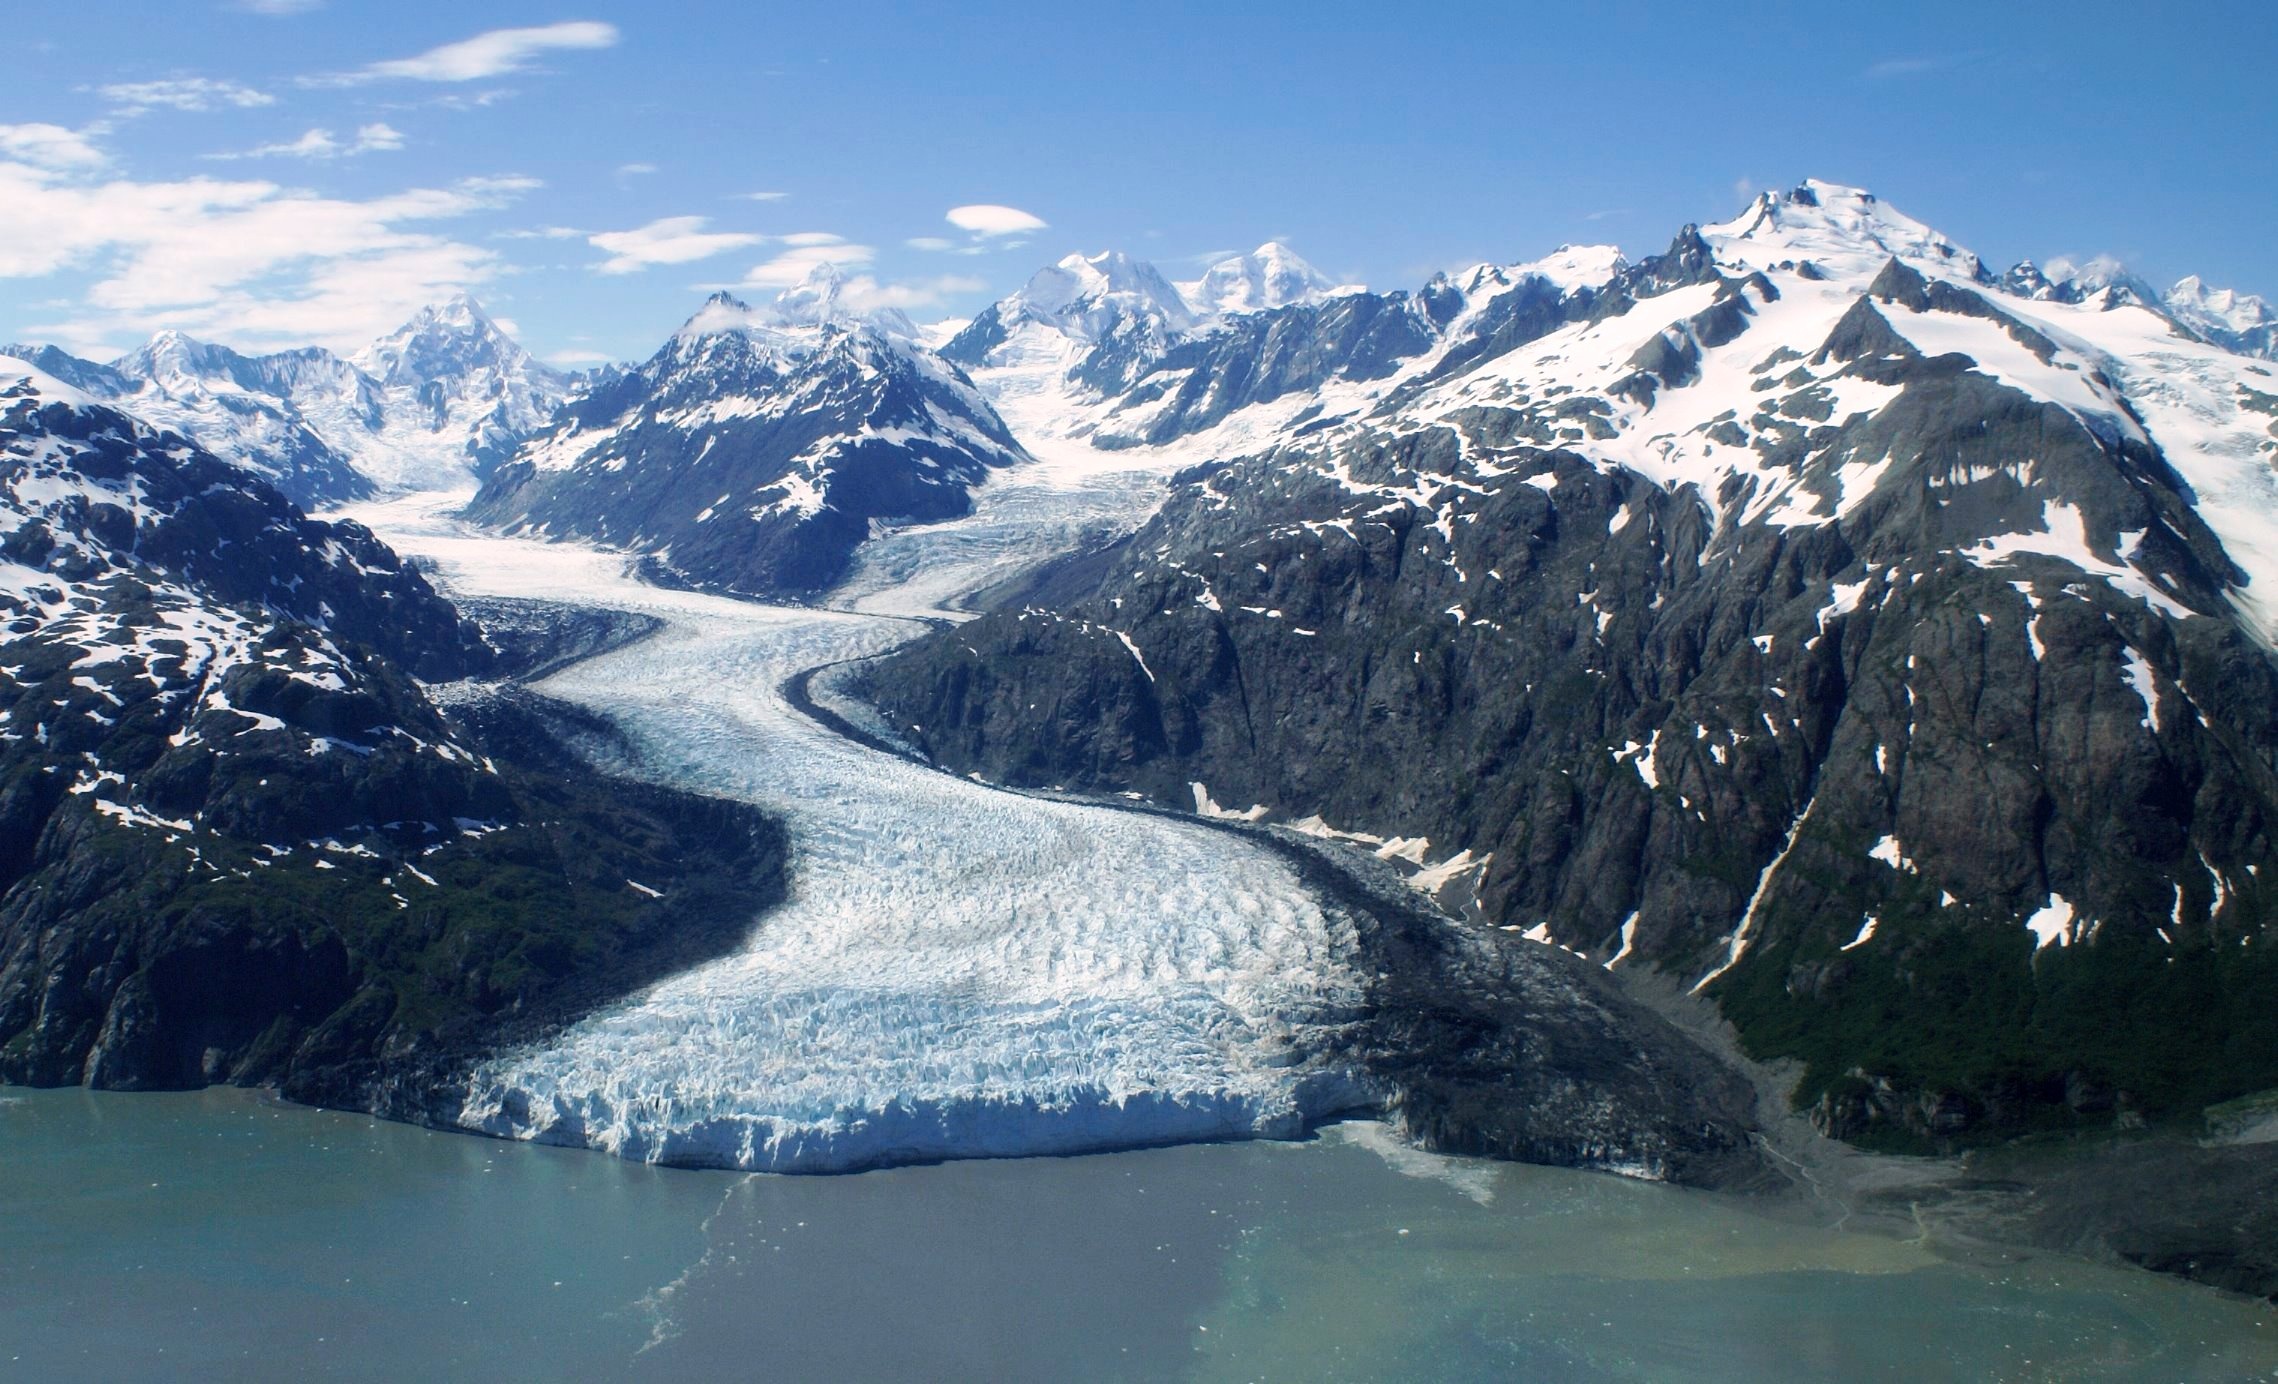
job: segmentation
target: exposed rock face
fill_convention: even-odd
[[[1413,854],[1446,901],[1611,963],[1664,967],[1718,999],[1756,1053],[1805,1059],[1803,1101],[1845,1136],[1918,1147],[2040,1127],[2171,1117],[2278,1081],[2278,1030],[2260,1017],[2278,988],[2268,883],[2278,786],[2278,687],[2264,605],[2257,366],[2195,345],[2140,305],[2040,304],[1996,290],[1978,258],[1855,191],[1810,184],[1587,288],[1512,294],[1497,315],[1398,369],[1372,404],[1250,457],[1190,472],[1154,521],[1125,542],[1048,570],[1004,609],[929,640],[873,672],[872,693],[912,740],[954,770],[1309,822]],[[2187,390],[2207,412],[2172,411]]]
[[[834,279],[786,294],[797,301],[762,314],[720,294],[647,363],[570,404],[558,426],[533,440],[488,479],[467,513],[512,532],[591,538],[649,555],[655,574],[672,580],[757,594],[807,596],[833,585],[874,522],[940,520],[969,512],[969,488],[993,468],[1024,455],[993,410],[953,365],[882,325],[835,309]]]
[[[1757,1145],[1754,1089],[1736,1072],[1621,991],[1600,968],[1573,953],[1502,933],[1459,928],[1386,870],[1359,869],[1315,841],[1297,845],[1279,843],[1313,887],[1348,913],[1373,980],[1346,1056],[1380,1092],[1411,1137],[1434,1150],[1560,1166],[1604,1168],[1690,1185],[1735,1190],[1779,1185]]]
[[[8,634],[0,675],[0,1081],[135,1088],[274,1081],[295,1097],[413,1116],[456,1066],[514,1034],[560,1020],[736,943],[751,916],[780,890],[781,833],[758,814],[683,795],[592,782],[561,745],[549,712],[497,697],[462,697],[447,716],[416,681],[485,672],[500,656],[415,572],[358,526],[312,522],[260,480],[27,369],[0,370],[0,609]]]

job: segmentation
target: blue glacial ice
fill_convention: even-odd
[[[757,921],[745,947],[575,1024],[544,1045],[498,1056],[475,1071],[459,1122],[501,1136],[591,1147],[646,1161],[784,1171],[823,1171],[951,1157],[1059,1153],[1205,1139],[1293,1136],[1325,1116],[1369,1103],[1360,1077],[1328,1055],[1364,1000],[1353,929],[1271,852],[1222,832],[1170,819],[1006,793],[881,754],[832,734],[786,703],[778,689],[796,672],[887,650],[922,631],[913,621],[1094,529],[1135,522],[1150,502],[1157,470],[1102,471],[1044,461],[993,480],[970,519],[877,537],[835,610],[789,608],[649,587],[626,578],[621,560],[584,548],[485,536],[456,527],[434,497],[360,512],[400,548],[432,558],[458,593],[540,597],[646,612],[665,621],[657,635],[555,674],[539,690],[609,715],[628,735],[641,773],[763,805],[788,821],[794,850],[789,900]]]

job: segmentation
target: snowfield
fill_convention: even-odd
[[[1142,513],[1170,457],[1041,461],[991,481],[972,519],[885,535],[869,547],[842,611],[774,607],[641,585],[624,576],[621,559],[588,548],[482,535],[447,518],[453,500],[430,496],[355,510],[401,551],[433,558],[451,592],[575,602],[648,613],[666,622],[656,636],[554,675],[540,690],[611,716],[631,739],[640,773],[759,804],[787,819],[793,839],[790,900],[755,923],[747,948],[577,1024],[546,1046],[499,1056],[474,1075],[460,1122],[495,1135],[596,1148],[637,1160],[786,1171],[825,1171],[934,1158],[1067,1152],[1211,1138],[1292,1136],[1326,1115],[1368,1103],[1357,1076],[1318,1057],[1362,1002],[1352,931],[1270,853],[1199,825],[1006,793],[922,768],[842,739],[788,705],[779,689],[800,671],[884,651],[923,631],[911,618],[1049,551],[1068,534]]]

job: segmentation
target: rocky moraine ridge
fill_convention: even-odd
[[[989,611],[874,668],[867,689],[906,736],[945,767],[1010,783],[1107,792],[1292,825],[1413,860],[1446,905],[1616,968],[1655,968],[1715,1000],[1756,1056],[1801,1059],[1800,1101],[1831,1134],[1897,1148],[1948,1147],[2037,1129],[2196,1122],[2204,1106],[2278,1085],[2272,826],[2278,802],[2278,673],[2273,664],[2278,371],[2155,294],[2020,271],[1997,277],[1964,248],[1853,189],[1807,183],[1639,262],[1582,250],[1401,293],[1300,301],[1169,340],[1134,362],[1127,332],[1095,332],[1054,358],[1066,399],[1096,445],[1239,437],[1254,445],[1186,471],[1144,529],[1045,569]],[[973,347],[977,380],[1018,368],[993,318]],[[1118,354],[1111,370],[1085,364],[1089,339]]]
[[[781,893],[781,830],[752,810],[675,792],[596,780],[571,743],[606,732],[499,683],[546,646],[526,633],[497,647],[362,527],[311,520],[262,480],[17,362],[0,362],[0,839],[0,1081],[151,1090],[225,1082],[274,1084],[292,1098],[418,1119],[447,1117],[469,1062],[735,945],[749,918]]]

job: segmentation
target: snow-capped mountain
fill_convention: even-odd
[[[1182,298],[1199,318],[1318,302],[1336,292],[1339,287],[1282,243],[1269,241],[1248,254],[1228,257],[1211,265],[1199,280],[1177,285]]]
[[[984,310],[940,350],[945,358],[967,368],[1005,367],[1060,380],[1097,395],[1125,390],[1155,366],[1172,340],[1194,326],[1194,313],[1178,290],[1152,265],[1114,250],[1091,256],[1071,255],[1035,274],[1020,290]]]
[[[2004,291],[2026,298],[2075,304],[2092,302],[2101,307],[2141,306],[2161,310],[2162,297],[2153,287],[2111,256],[2099,256],[2081,264],[2064,258],[2052,259],[2044,268],[2027,259],[2008,270],[1999,282]]]
[[[2169,315],[2211,342],[2228,350],[2267,359],[2278,359],[2278,312],[2263,298],[2229,289],[2210,289],[2198,276],[2188,276],[2176,283],[2161,300]]]
[[[465,293],[422,310],[398,330],[356,354],[352,363],[381,386],[389,398],[385,444],[365,452],[362,467],[388,488],[425,488],[453,465],[480,473],[506,457],[521,440],[547,424],[569,391],[565,376],[536,360]]]
[[[874,524],[947,518],[969,510],[968,490],[990,470],[1025,455],[989,404],[958,368],[918,343],[904,318],[859,315],[845,308],[836,271],[824,265],[768,308],[756,310],[724,293],[713,296],[648,363],[570,404],[555,427],[531,439],[487,480],[467,513],[513,531],[591,538],[647,554],[658,572],[685,581],[763,593],[814,593],[831,586]]]
[[[95,399],[103,400],[157,427],[171,429],[264,478],[297,503],[311,508],[366,497],[373,492],[372,480],[357,469],[349,446],[336,444],[368,434],[378,423],[382,400],[370,382],[329,352],[313,350],[253,358],[169,331],[108,365],[82,360],[52,347],[3,349]],[[356,418],[356,425],[320,431],[300,405],[321,393],[330,392],[333,414]]]
[[[2196,996],[2278,994],[2278,832],[2278,663],[2278,368],[2219,348],[2110,266],[1995,277],[1977,254],[1861,190],[1817,182],[1761,197],[1731,221],[1682,229],[1665,252],[1633,262],[1602,248],[1438,279],[1413,296],[1361,294],[1230,318],[1175,344],[1122,395],[1066,393],[1094,431],[1218,448],[1143,530],[880,669],[873,690],[915,741],[951,769],[1265,816],[1411,858],[1444,900],[1620,967],[1651,965],[1718,999],[1756,1050],[1806,1062],[1805,1098],[1830,1130],[1926,1143],[2163,1106],[2160,1115],[2278,1083],[2278,1034]],[[1001,389],[1012,362],[977,371]]]
[[[266,482],[18,360],[0,358],[0,941],[0,1081],[150,1089],[230,1082],[279,1084],[296,1098],[420,1117],[431,1094],[535,1014],[603,1002],[740,937],[741,926],[710,925],[710,940],[689,948],[719,905],[741,918],[772,890],[781,844],[765,824],[632,785],[595,786],[563,771],[571,758],[518,703],[467,692],[447,717],[421,683],[493,670],[497,653],[420,575],[358,524],[312,521]],[[722,848],[743,832],[757,851]],[[694,912],[659,901],[682,892]]]
[[[401,329],[349,360],[314,346],[252,357],[169,330],[108,365],[81,360],[53,347],[4,349],[93,397],[110,403],[158,427],[174,429],[212,453],[260,474],[297,503],[313,508],[387,491],[462,486],[550,418],[570,389],[568,380],[532,358],[463,294],[448,303],[423,310]]]
[[[2234,354],[2278,360],[2278,313],[2263,298],[2233,290],[2210,288],[2199,276],[2186,276],[2163,294],[2115,258],[2100,256],[2081,264],[2059,258],[2044,267],[2027,260],[2009,270],[1999,282],[2004,291],[2030,299],[2107,307],[2140,307],[2149,309],[2204,340]]]

